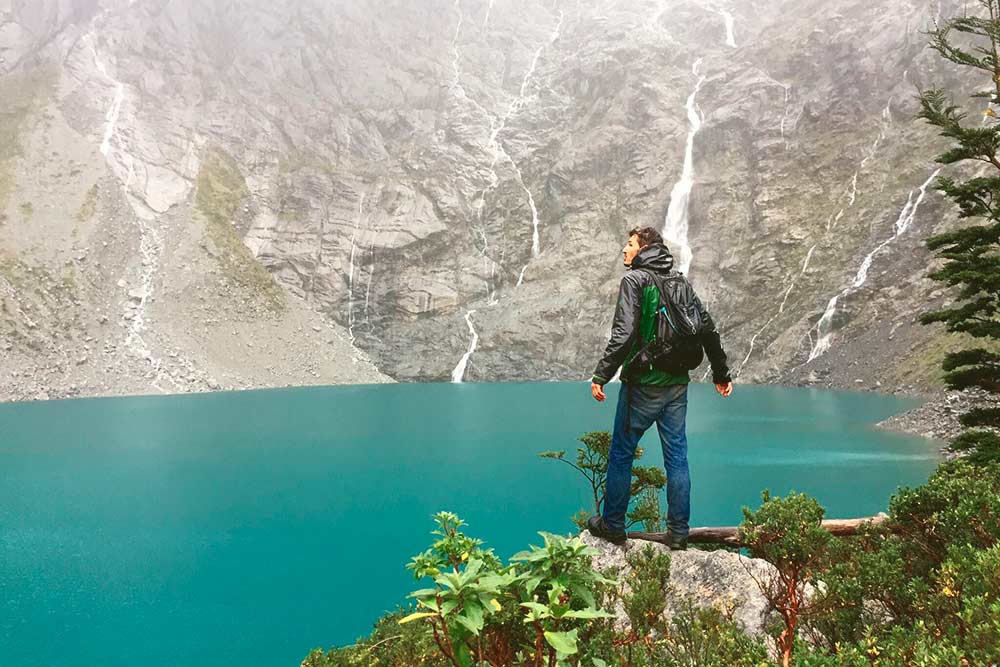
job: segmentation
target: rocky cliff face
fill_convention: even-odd
[[[918,313],[944,296],[925,276],[930,258],[920,240],[955,221],[948,205],[930,186],[941,141],[914,114],[917,89],[957,81],[924,46],[923,28],[960,7],[912,0],[650,1],[431,0],[343,1],[42,0],[0,5],[0,266],[1,393],[8,398],[348,381],[585,379],[606,341],[626,229],[647,224],[660,228],[717,320],[739,380],[929,390],[938,357],[953,341],[914,322]]]

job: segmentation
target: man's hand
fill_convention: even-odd
[[[727,383],[717,383],[714,385],[716,390],[721,396],[726,397],[730,396],[733,390],[733,385],[732,381]]]
[[[606,396],[603,390],[603,386],[596,383],[592,383],[591,388],[592,394],[595,400],[599,402],[605,402]]]

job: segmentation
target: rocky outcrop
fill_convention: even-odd
[[[231,4],[169,0],[41,0],[0,11],[0,216],[0,257],[69,287],[58,294],[43,281],[24,286],[13,269],[0,277],[10,307],[0,315],[1,377],[30,376],[32,390],[17,379],[0,388],[3,397],[81,393],[111,393],[386,379],[447,380],[461,360],[464,380],[582,379],[588,376],[607,335],[625,230],[638,225],[663,227],[674,253],[691,255],[690,276],[717,319],[739,380],[919,391],[935,387],[942,333],[916,324],[918,313],[948,297],[925,277],[930,259],[920,239],[955,222],[930,180],[942,142],[915,116],[915,91],[929,85],[970,88],[924,48],[923,28],[958,5],[907,0],[759,0],[729,5],[731,32],[717,4],[691,0],[642,0],[628,3],[449,0],[331,3],[303,0]]]
[[[638,540],[628,540],[624,546],[617,546],[584,532],[580,538],[601,553],[593,557],[594,569],[600,572],[610,568],[620,573],[618,578],[625,578],[630,570],[625,556],[632,551],[650,546],[660,552],[669,553],[671,560],[669,589],[666,600],[665,618],[669,620],[682,609],[686,601],[700,608],[712,607],[732,616],[751,635],[762,637],[771,614],[767,602],[754,578],[768,582],[774,571],[773,566],[760,559],[753,559],[728,551],[704,551],[693,549],[682,551],[671,551],[663,544]],[[615,612],[620,622],[627,623],[624,609],[620,607]]]

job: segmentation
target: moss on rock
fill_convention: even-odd
[[[222,149],[215,146],[208,148],[202,160],[197,180],[196,207],[207,223],[207,233],[219,253],[218,257],[224,276],[232,283],[251,292],[268,311],[279,312],[285,308],[283,293],[271,274],[253,256],[234,227],[233,220],[240,203],[249,193],[246,183],[234,158]]]

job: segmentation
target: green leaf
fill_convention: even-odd
[[[535,620],[549,618],[551,614],[547,606],[536,602],[523,602],[520,606],[524,607],[532,612],[528,620]]]
[[[578,584],[574,584],[571,588],[573,595],[584,601],[585,604],[589,607],[596,607],[596,601],[592,591],[586,586]]]
[[[479,578],[478,584],[478,588],[483,591],[496,591],[501,587],[509,583],[510,578],[500,575],[484,575]]]
[[[472,578],[482,570],[483,563],[481,560],[473,558],[468,563],[466,567],[465,573],[466,577]]]
[[[430,609],[435,612],[440,612],[437,602],[437,600],[433,598],[427,599],[419,599],[418,604]]]
[[[484,609],[475,603],[471,603],[464,608],[461,613],[455,617],[455,621],[459,623],[477,637],[484,626]]]
[[[420,589],[409,594],[407,597],[413,598],[430,597],[435,597],[440,591],[437,589]]]
[[[567,655],[572,655],[577,653],[577,628],[570,631],[562,632],[545,631],[544,636],[549,645],[560,653]]]
[[[441,586],[453,590],[458,590],[463,586],[463,582],[459,574],[454,572],[449,573],[444,573],[435,578],[435,582]]]
[[[469,647],[464,642],[455,647],[456,659],[460,667],[474,667],[474,660]]]
[[[534,593],[534,592],[543,580],[543,576],[532,576],[524,579],[524,586],[525,590],[529,595]]]

